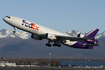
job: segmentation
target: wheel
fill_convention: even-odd
[[[13,31],[13,33],[16,33],[16,31]]]
[[[48,46],[48,44],[45,45]]]
[[[51,43],[50,45],[47,47],[51,47]]]
[[[61,47],[60,43],[59,45],[58,43],[58,47]]]
[[[57,44],[53,44],[54,48],[56,45]]]
[[[47,43],[46,46],[51,47],[51,44]]]
[[[53,44],[54,48],[56,46],[61,47],[61,45],[59,44]]]

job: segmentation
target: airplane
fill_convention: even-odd
[[[32,38],[36,40],[38,40],[47,39],[48,41],[48,43],[46,43],[46,46],[50,47],[52,46],[56,46],[61,47],[61,44],[65,45],[69,47],[77,48],[82,49],[93,49],[93,46],[99,46],[98,42],[99,41],[94,38],[97,33],[97,32],[100,30],[96,28],[89,32],[83,36],[81,36],[81,33],[76,36],[78,37],[74,37],[67,34],[62,33],[46,27],[40,25],[29,21],[28,20],[13,16],[5,16],[3,19],[3,20],[14,28],[13,34],[14,33],[16,32],[16,29],[18,29],[28,32],[32,34],[31,37]],[[51,42],[55,43],[52,45]]]

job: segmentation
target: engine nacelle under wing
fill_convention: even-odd
[[[42,38],[40,36],[33,34],[32,33],[31,38],[32,38],[36,40],[42,40]]]
[[[56,38],[57,37],[53,34],[48,34],[50,33],[46,34],[46,37],[50,40],[55,40]]]

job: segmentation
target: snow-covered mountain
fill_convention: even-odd
[[[26,32],[17,32],[14,34],[11,30],[3,29],[1,30],[0,31],[0,56],[3,56],[9,58],[13,57],[14,58],[19,58],[17,57],[26,58],[31,58],[29,57],[36,58],[45,58],[49,56],[47,55],[50,51],[51,52],[53,53],[52,58],[68,58],[68,52],[71,59],[72,58],[82,58],[86,57],[94,59],[101,58],[101,59],[103,58],[104,60],[105,56],[103,56],[103,53],[105,53],[105,42],[104,44],[105,40],[105,32],[101,33],[96,35],[97,38],[102,38],[98,40],[100,41],[99,42],[100,46],[96,47],[93,47],[95,48],[91,50],[77,49],[72,48],[68,47],[65,47],[63,44],[61,48],[57,47],[53,48],[54,47],[50,48],[52,47],[49,48],[45,46],[45,43],[49,42],[46,40],[39,41],[31,39],[30,36],[31,38],[31,34]],[[66,34],[70,34],[69,35],[77,37],[77,36],[80,32],[73,30],[66,32]],[[61,51],[63,50],[64,52]]]
[[[77,37],[78,33],[79,35],[80,33],[82,38],[85,34],[78,31],[73,30],[69,30],[71,31],[65,32],[65,33],[72,36]],[[105,37],[105,31],[101,33],[96,35],[95,38],[95,39],[99,39],[103,37]]]
[[[69,31],[64,33],[74,37],[78,37],[78,34],[80,34],[80,37],[84,37],[85,34],[78,31],[72,30]]]
[[[22,39],[27,39],[31,38],[31,34],[27,32],[17,32],[16,30],[16,33],[13,33],[13,31],[5,29],[1,29],[3,30],[0,30],[0,38],[5,38],[12,37],[13,38],[18,37]],[[73,30],[69,31],[64,33],[67,34],[71,36],[77,37],[78,34],[80,34],[80,32]]]
[[[0,30],[0,38],[5,38],[12,37],[13,38],[18,37],[22,39],[29,39],[31,36],[31,34],[26,32],[19,32],[13,33],[13,31],[5,29],[1,29],[3,30]]]
[[[101,39],[99,38],[105,37],[105,31],[101,33],[96,35],[96,39]]]
[[[73,30],[69,30],[71,31],[65,32],[65,33],[71,36],[73,36],[77,37],[78,34],[80,34],[80,32]]]
[[[31,38],[31,34],[27,32],[19,32],[13,33],[13,31],[5,29],[1,29],[3,30],[0,30],[0,38],[5,38],[12,37],[13,38],[18,37],[22,39],[27,39]],[[79,32],[80,31],[71,30],[67,32],[64,33],[69,35],[72,36],[77,37],[79,33],[80,35],[81,33],[81,36],[82,38],[84,34]],[[105,30],[104,32],[96,35],[96,39],[99,39],[105,36]]]

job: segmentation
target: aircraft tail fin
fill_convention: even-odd
[[[96,28],[86,34],[84,37],[93,37],[91,38],[95,37],[95,36],[99,30],[99,29]]]

